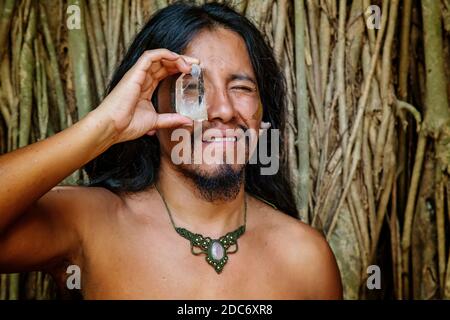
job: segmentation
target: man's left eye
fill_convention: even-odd
[[[236,90],[248,92],[253,92],[254,90],[253,88],[242,86],[236,86],[231,88],[234,90]]]

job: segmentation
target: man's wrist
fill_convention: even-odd
[[[91,138],[94,143],[93,147],[94,153],[94,158],[104,152],[118,141],[118,133],[115,126],[113,120],[101,113],[96,108],[88,113],[85,117],[81,119],[78,123],[87,136]]]

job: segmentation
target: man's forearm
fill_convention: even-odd
[[[94,110],[74,125],[46,139],[16,150],[7,154],[0,156],[0,233],[34,202],[76,170],[105,151],[114,143],[115,135],[114,126],[112,122],[102,117]]]

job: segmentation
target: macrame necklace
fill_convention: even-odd
[[[244,234],[246,228],[247,212],[247,201],[246,194],[244,194],[244,224],[239,227],[235,230],[226,234],[218,239],[213,239],[197,233],[194,233],[184,228],[178,227],[175,224],[170,210],[163,195],[155,184],[155,186],[163,201],[169,216],[172,225],[177,233],[181,236],[190,241],[191,247],[191,253],[195,255],[205,254],[206,255],[205,259],[214,269],[219,275],[222,271],[229,258],[228,255],[238,252],[238,238]],[[236,247],[232,252],[227,250],[234,245]],[[201,250],[199,251],[194,251],[195,246]]]

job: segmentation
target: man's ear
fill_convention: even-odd
[[[263,122],[262,120],[260,127],[262,129],[269,129],[271,127],[271,123],[269,122]]]
[[[271,123],[269,122],[264,122],[262,121],[260,125],[259,136],[260,137],[264,131],[269,129],[271,127]]]

